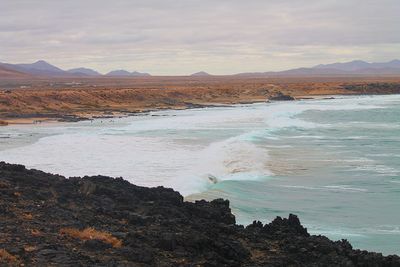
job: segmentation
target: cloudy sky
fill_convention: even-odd
[[[161,75],[188,74],[202,70],[215,74],[226,74],[242,72],[281,70],[290,68],[357,59],[369,61],[384,61],[400,58],[400,0],[209,0],[70,0],[66,1],[44,0],[0,0],[0,62],[23,63],[43,59],[64,69],[85,66],[104,72],[116,69],[138,70]]]

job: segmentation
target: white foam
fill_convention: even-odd
[[[241,140],[242,135],[237,137],[232,138],[219,142],[213,143],[204,149],[201,153],[200,159],[207,168],[209,174],[213,175],[219,180],[250,180],[272,175],[272,173],[265,167],[269,157],[267,150],[249,142]]]
[[[366,164],[364,165],[355,167],[355,170],[362,171],[374,172],[380,174],[378,175],[391,176],[398,176],[400,173],[400,171],[397,169],[381,164]]]
[[[354,237],[365,237],[366,235],[365,236],[366,233],[359,232],[355,232],[354,229],[328,229],[317,227],[312,227],[312,226],[308,228],[308,229],[311,234],[318,235],[324,235],[330,237],[334,239]]]
[[[159,137],[115,136],[84,134],[68,134],[43,138],[35,144],[6,151],[1,155],[2,159],[9,162],[26,164],[28,167],[32,167],[69,176],[94,175],[99,174],[113,176],[122,176],[132,182],[140,185],[153,186],[163,185],[170,186],[184,170],[192,168],[198,158],[193,154],[186,152],[191,149],[186,149]],[[196,184],[195,180],[189,181],[192,186]]]
[[[265,164],[268,159],[268,154],[266,150],[258,147],[250,142],[241,140],[241,135],[218,142],[214,142],[205,146],[178,142],[173,139],[165,137],[155,137],[128,135],[116,135],[84,133],[58,135],[44,138],[29,146],[3,151],[0,155],[1,159],[13,163],[21,163],[30,167],[67,176],[98,175],[121,176],[138,185],[151,186],[157,186],[162,185],[176,189],[185,195],[199,192],[206,189],[209,184],[209,175],[215,176],[218,181],[229,180],[256,179],[272,174],[266,169]]]
[[[369,98],[344,99],[310,101],[247,105],[237,107],[173,111],[164,111],[151,113],[158,116],[140,116],[113,120],[113,123],[105,122],[101,124],[97,121],[90,123],[86,122],[75,124],[47,126],[46,127],[30,126],[29,130],[57,135],[42,138],[36,143],[21,147],[0,151],[0,159],[14,163],[21,163],[31,167],[68,176],[97,175],[122,176],[134,183],[147,186],[155,186],[162,185],[175,188],[185,195],[202,191],[211,185],[209,179],[210,175],[216,177],[217,181],[258,179],[273,175],[267,168],[268,151],[257,143],[260,138],[264,139],[279,140],[279,136],[274,135],[275,131],[284,128],[293,127],[307,129],[322,126],[318,124],[300,119],[296,116],[307,110],[351,110],[380,108],[379,103],[387,100],[374,97],[374,106]],[[26,133],[26,129],[20,132]],[[2,130],[5,134],[8,130]]]
[[[374,234],[395,235],[400,235],[400,225],[377,225],[376,227],[360,228],[355,229],[353,228],[339,228],[329,229],[324,227],[314,226],[309,226],[308,229],[311,234],[324,235],[330,236],[331,238],[335,238],[346,237],[344,238],[353,237],[359,237],[364,238]]]
[[[346,193],[347,192],[351,193],[356,192],[368,192],[368,190],[363,188],[349,187],[351,186],[345,185],[338,185],[318,186],[313,186],[293,185],[281,185],[282,187],[287,188],[299,189],[310,190],[327,191],[338,192],[342,192]]]
[[[328,186],[325,186],[323,187],[333,191],[340,191],[357,192],[368,192],[368,190],[363,188],[359,188],[353,187],[346,185],[332,185]]]
[[[400,226],[398,225],[382,225],[378,227],[380,228],[374,229],[367,229],[371,232],[375,233],[375,232],[387,234],[394,235],[392,234],[399,235],[400,235]]]

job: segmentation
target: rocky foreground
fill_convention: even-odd
[[[334,242],[323,236],[311,236],[303,226],[295,215],[289,215],[288,219],[277,218],[268,225],[257,221],[246,227],[235,224],[235,219],[230,210],[228,201],[220,199],[212,201],[185,202],[179,193],[167,188],[146,188],[133,185],[120,178],[115,179],[102,176],[65,179],[61,176],[49,174],[36,170],[29,170],[21,165],[13,165],[0,162],[0,265],[9,266],[170,266],[400,266],[400,258],[396,256],[385,257],[378,253],[356,250],[345,240]]]

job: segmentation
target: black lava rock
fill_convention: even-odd
[[[311,236],[301,224],[297,216],[290,214],[288,218],[277,218],[267,225],[257,221],[246,227],[236,225],[227,200],[184,202],[181,195],[171,189],[161,187],[149,188],[135,186],[120,178],[115,179],[103,176],[66,178],[34,170],[27,170],[23,165],[14,165],[0,162],[0,265],[31,266],[282,266],[400,266],[400,258],[396,256],[385,257],[378,253],[354,250],[348,241],[344,240],[334,242],[323,236]],[[72,232],[83,233],[82,229],[92,229],[84,237]]]
[[[279,92],[274,95],[270,97],[269,98],[270,101],[291,101],[295,100],[295,98],[289,95],[286,95],[281,92]]]

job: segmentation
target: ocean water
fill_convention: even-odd
[[[15,163],[70,177],[99,174],[125,178],[138,185],[171,187],[182,193],[187,200],[223,198],[230,199],[233,211],[239,224],[247,224],[256,219],[266,223],[277,216],[286,216],[290,213],[298,214],[303,224],[314,234],[323,234],[335,240],[344,238],[350,240],[354,247],[376,251],[386,254],[400,254],[400,95],[385,96],[358,96],[330,99],[267,103],[227,107],[153,112],[147,115],[116,119],[97,120],[89,122],[0,127],[0,160]]]

